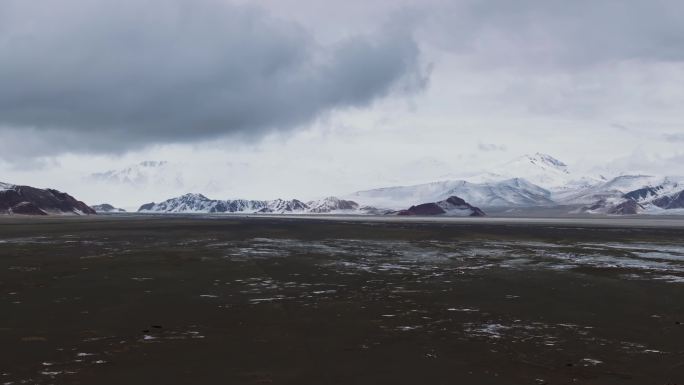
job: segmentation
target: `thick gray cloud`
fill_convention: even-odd
[[[439,12],[434,11],[430,13],[432,21],[426,28],[426,37],[439,46],[464,55],[474,55],[475,62],[478,66],[531,68],[534,72],[541,67],[553,69],[579,68],[601,63],[628,60],[663,61],[684,61],[684,23],[680,20],[684,10],[684,2],[677,0],[520,0],[516,1],[500,0],[463,0],[451,1],[429,0]]]
[[[426,77],[419,64],[419,50],[409,31],[387,23],[373,35],[351,36],[331,45],[321,46],[309,32],[298,24],[278,19],[255,7],[210,0],[64,0],[57,2],[41,2],[29,0],[3,0],[0,5],[0,129],[16,138],[22,131],[55,140],[55,150],[109,151],[154,143],[184,142],[230,134],[245,138],[258,137],[268,131],[290,129],[335,109],[366,106],[392,92],[413,92],[425,86]]]
[[[48,3],[35,0],[0,0],[0,157],[33,156],[81,150],[100,151],[125,150],[150,144],[179,143],[231,134],[238,146],[271,131],[306,126],[317,117],[335,110],[369,106],[394,92],[411,92],[424,87],[427,76],[420,63],[434,63],[430,89],[415,99],[411,109],[396,103],[378,104],[366,113],[339,114],[321,124],[365,127],[362,134],[342,129],[336,142],[341,148],[353,135],[366,135],[368,143],[382,129],[394,132],[397,141],[413,144],[416,136],[424,136],[429,126],[444,123],[443,137],[479,134],[472,121],[490,129],[490,134],[472,138],[482,152],[495,156],[491,142],[503,144],[510,153],[530,142],[523,129],[511,125],[512,118],[536,130],[532,138],[544,152],[556,137],[571,141],[580,131],[535,119],[569,119],[607,135],[614,132],[609,122],[666,124],[651,135],[654,142],[674,142],[678,137],[664,135],[681,127],[684,98],[684,2],[677,0],[371,0],[322,1],[318,0],[63,0]],[[496,134],[513,131],[520,134],[503,141]],[[414,129],[403,131],[398,128],[408,120]],[[553,132],[541,139],[537,132]],[[383,129],[388,117],[395,119]]]

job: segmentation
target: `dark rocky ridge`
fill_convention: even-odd
[[[655,187],[646,187],[629,192],[624,194],[623,198],[638,201],[651,197],[658,195],[660,190],[664,190],[662,186],[657,186]]]
[[[108,203],[104,203],[102,204],[90,206],[97,212],[100,213],[122,213],[126,211],[120,208],[117,208]]]
[[[622,215],[633,215],[637,214],[645,208],[642,205],[631,199],[626,199],[626,200],[612,208],[608,210],[607,214]]]
[[[646,186],[623,194],[616,200],[602,199],[589,206],[582,208],[582,211],[586,212],[603,213],[617,215],[632,215],[639,214],[652,208],[659,208],[665,210],[684,208],[684,190],[678,190],[682,187],[677,183],[666,183],[652,186]]]
[[[406,210],[399,211],[397,215],[408,216],[422,216],[445,215],[451,215],[477,217],[485,216],[486,214],[480,209],[471,205],[461,198],[456,196],[452,196],[443,201],[420,204],[421,205],[412,206]]]
[[[0,190],[0,214],[40,215],[59,214],[92,215],[97,213],[92,208],[68,194],[54,189],[40,189],[28,186],[12,185],[8,187]]]
[[[435,203],[425,203],[420,205],[412,206],[406,210],[399,211],[398,215],[403,215],[407,216],[414,215],[439,215],[444,214],[447,212],[444,210]]]
[[[155,207],[156,203],[152,202],[150,203],[143,204],[139,207],[138,212],[151,210]]]
[[[668,196],[664,196],[654,200],[653,204],[661,208],[666,209],[675,209],[684,208],[684,190]]]

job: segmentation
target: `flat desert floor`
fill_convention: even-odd
[[[684,384],[684,228],[675,220],[468,220],[446,221],[333,218],[166,216],[123,216],[84,218],[2,218],[0,224],[0,384],[417,384],[515,385],[520,384],[663,384]]]

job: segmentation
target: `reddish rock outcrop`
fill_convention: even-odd
[[[93,215],[97,213],[86,204],[77,200],[69,194],[52,189],[40,189],[28,186],[12,185],[2,184],[6,187],[0,190],[0,214],[42,215],[57,214]]]
[[[452,196],[443,201],[422,204],[413,206],[406,210],[399,211],[396,215],[411,216],[432,216],[436,215],[459,216],[478,217],[487,215],[482,210],[469,204],[464,200],[456,196]]]

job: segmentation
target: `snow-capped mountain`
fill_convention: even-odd
[[[307,202],[308,211],[312,213],[324,213],[351,212],[360,210],[359,204],[353,201],[340,199],[336,197],[327,197],[320,200]]]
[[[282,199],[268,200],[218,200],[210,199],[201,194],[186,194],[179,197],[170,199],[160,203],[150,203],[142,205],[138,211],[145,213],[262,213],[297,213],[302,214],[309,213],[313,214],[332,213],[358,214],[375,213],[374,208],[370,207],[360,207],[356,202],[343,200],[335,197],[329,197],[316,201],[305,203],[297,199],[287,200]]]
[[[119,170],[111,170],[89,175],[88,180],[116,185],[127,185],[135,187],[143,187],[151,185],[165,186],[172,188],[178,188],[184,186],[184,178],[181,171],[175,166],[166,161],[151,161],[147,160],[124,168]]]
[[[149,160],[130,165],[117,169],[87,175],[84,179],[95,191],[103,191],[99,194],[94,194],[89,198],[103,200],[134,211],[133,207],[139,207],[141,202],[149,202],[164,194],[170,197],[180,196],[190,191],[197,191],[206,195],[225,196],[233,196],[237,194],[232,192],[241,186],[249,185],[249,190],[260,190],[269,187],[270,180],[266,178],[260,178],[250,173],[249,165],[237,162],[212,161],[204,159],[191,160],[165,161]],[[263,184],[254,186],[255,182]]]
[[[271,201],[266,201],[266,206],[257,212],[264,213],[302,213],[308,211],[308,206],[303,202],[296,199],[289,200],[278,199]]]
[[[673,195],[678,191],[672,181],[684,179],[667,178],[644,175],[621,175],[613,177],[578,173],[568,164],[550,155],[539,152],[531,155],[525,155],[491,168],[484,172],[466,170],[460,174],[448,174],[465,176],[428,183],[400,185],[356,192],[339,198],[329,197],[314,201],[284,200],[210,199],[200,194],[187,194],[159,203],[145,204],[139,210],[143,212],[212,213],[247,213],[382,214],[427,202],[442,202],[453,196],[461,197],[470,204],[487,209],[511,208],[523,211],[527,208],[567,206],[567,212],[596,212],[607,213],[650,212],[654,210],[673,210],[680,200]],[[131,196],[131,189],[139,199],[150,199],[163,191],[171,196],[190,190],[211,194],[234,195],[231,190],[240,191],[230,181],[247,174],[233,173],[243,168],[224,165],[219,167],[221,173],[192,173],[180,163],[147,161],[119,170],[91,175],[94,180],[128,187],[117,192],[122,196]],[[418,175],[407,179],[417,183],[434,178],[453,168],[449,163],[429,158],[406,164],[411,173]],[[637,199],[629,198],[629,193],[646,195]],[[264,187],[274,182],[267,178]],[[221,178],[224,174],[233,178]]]
[[[677,210],[684,209],[684,177],[664,177],[640,176],[623,176],[615,178],[605,184],[592,189],[589,194],[581,197],[583,199],[595,199],[591,205],[584,207],[583,211],[590,213],[623,214],[637,214],[641,213],[660,214]]]
[[[444,181],[408,186],[396,186],[356,192],[344,197],[365,205],[395,209],[399,209],[411,206],[421,202],[436,202],[445,200],[452,196],[457,196],[476,206],[483,207],[524,207],[547,206],[555,204],[551,198],[551,192],[520,178],[515,178],[496,182],[473,183],[463,180]]]
[[[256,212],[268,206],[268,201],[246,200],[216,200],[210,199],[201,194],[193,193],[189,193],[176,198],[172,198],[160,203],[150,203],[142,205],[137,212],[187,213],[209,213],[242,212]]]
[[[662,195],[651,201],[652,205],[665,210],[680,209],[684,209],[684,189],[666,195]]]
[[[569,189],[566,191],[555,194],[554,199],[560,204],[572,205],[575,204],[590,204],[602,200],[614,200],[619,199],[625,194],[635,190],[650,186],[657,186],[663,183],[666,178],[662,178],[648,175],[621,175],[601,183],[584,188],[574,189]]]
[[[409,209],[399,211],[397,214],[404,216],[423,216],[442,215],[447,216],[474,217],[485,216],[485,213],[480,209],[471,205],[462,199],[456,196],[451,196],[445,200],[432,203],[425,203],[410,207]]]
[[[573,173],[567,164],[549,155],[538,152],[532,155],[527,154],[508,162],[495,167],[482,174],[467,179],[472,182],[492,182],[515,178],[524,179],[531,183],[548,190],[553,193],[584,188],[594,185],[601,182],[601,178]]]
[[[461,197],[473,205],[488,208],[517,208],[567,206],[569,212],[616,214],[673,212],[682,207],[684,178],[674,177],[659,177],[647,175],[622,175],[611,178],[573,173],[567,164],[547,154],[537,153],[523,156],[486,172],[463,179],[442,181],[408,186],[395,186],[357,192],[344,197],[362,204],[399,209],[422,202],[440,202],[453,195]]]
[[[87,215],[96,213],[92,208],[68,194],[52,189],[41,189],[28,186],[14,185],[0,182],[0,214],[43,215],[49,215],[53,214],[64,215]]]

